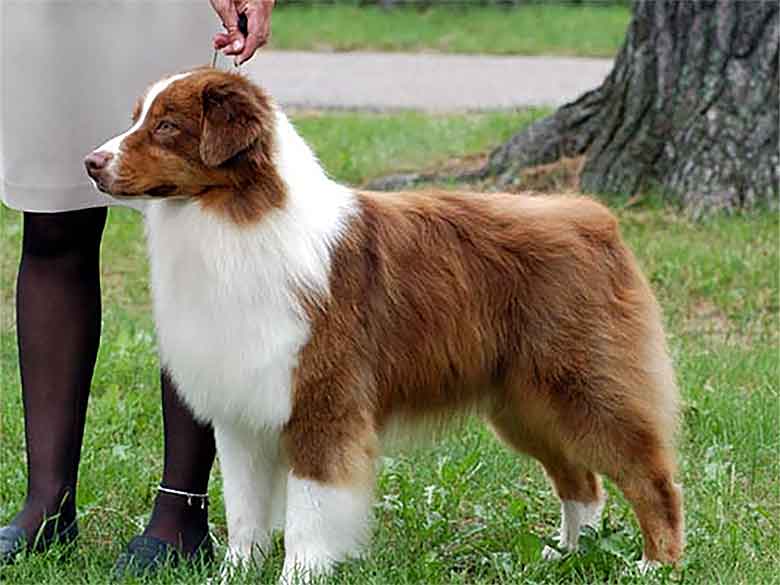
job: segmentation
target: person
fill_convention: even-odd
[[[16,316],[27,457],[27,496],[21,509],[0,532],[0,565],[11,562],[23,551],[41,551],[52,544],[72,541],[77,535],[76,488],[87,403],[101,331],[101,293],[99,277],[99,249],[110,199],[93,189],[83,169],[83,155],[127,124],[134,100],[145,86],[163,75],[210,61],[209,41],[216,26],[215,11],[226,30],[213,36],[212,46],[242,64],[268,39],[273,0],[210,0],[210,9],[205,0],[121,2],[3,0],[0,15],[2,66],[0,78],[0,192],[5,205],[23,212],[22,248],[17,281]],[[116,564],[116,573],[139,573],[158,568],[164,559],[192,559],[212,556],[207,519],[207,487],[215,450],[212,428],[197,422],[177,395],[173,382],[163,371],[161,381],[164,433],[164,463],[162,479],[145,532],[132,540]],[[246,37],[238,26],[239,13],[247,17]]]

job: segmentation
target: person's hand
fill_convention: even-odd
[[[212,6],[221,19],[226,32],[215,35],[213,42],[214,48],[221,51],[226,55],[235,56],[236,64],[240,65],[250,59],[259,48],[266,44],[270,35],[270,15],[276,0],[209,0]],[[244,14],[247,19],[247,33],[245,38],[239,29],[238,22],[239,14]]]

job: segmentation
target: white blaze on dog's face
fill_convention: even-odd
[[[284,190],[272,164],[274,109],[262,91],[241,76],[213,69],[201,69],[164,79],[152,85],[135,107],[132,127],[124,133],[108,141],[87,157],[85,162],[90,176],[101,190],[119,198],[205,198],[204,204],[220,203],[222,207],[251,188],[252,206],[257,207],[277,207]]]
[[[121,147],[124,140],[138,131],[142,128],[152,106],[158,96],[173,83],[188,76],[188,72],[160,80],[151,86],[136,104],[132,115],[133,125],[129,130],[111,139],[95,150],[105,152],[111,155],[111,159],[109,164],[109,168],[114,167],[118,163],[121,153]]]

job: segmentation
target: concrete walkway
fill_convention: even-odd
[[[599,85],[612,68],[612,59],[583,59],[569,58],[389,53],[316,53],[289,51],[261,51],[244,67],[246,72],[263,86],[284,106],[303,108],[339,108],[369,110],[412,109],[430,112],[499,109],[541,105],[558,106]]]

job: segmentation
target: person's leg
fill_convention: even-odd
[[[177,394],[173,382],[164,371],[161,377],[165,446],[162,485],[167,488],[183,492],[201,494],[207,492],[210,471],[215,457],[215,443],[211,426],[197,422]],[[192,553],[208,535],[207,515],[209,511],[198,497],[190,501],[187,497],[163,492],[158,492],[152,514],[143,535],[152,536],[173,544],[186,555]]]
[[[10,523],[24,531],[29,542],[37,535],[44,518],[57,515],[57,522],[47,522],[42,535],[50,538],[58,525],[62,529],[75,520],[75,491],[89,390],[100,337],[101,306],[99,272],[99,248],[106,217],[105,208],[51,214],[25,213],[22,253],[17,286],[17,323],[26,435],[28,474],[28,492],[24,507]],[[162,483],[167,487],[195,493],[205,493],[215,452],[213,434],[210,426],[198,424],[180,400],[167,376],[161,376],[165,435],[165,459]],[[199,507],[200,501],[189,507],[186,498],[159,494],[146,532],[189,552],[201,542],[207,533],[207,510]]]
[[[58,520],[45,523],[43,535],[50,538],[58,525],[60,530],[74,521],[76,484],[89,390],[100,337],[101,311],[99,272],[99,248],[106,215],[105,207],[53,214],[25,213],[22,252],[17,285],[17,323],[20,368],[25,418],[28,476],[27,498],[23,507],[11,523],[25,531],[29,543],[36,536],[45,518],[60,514]]]
[[[213,549],[208,533],[208,512],[207,499],[196,495],[207,493],[209,476],[215,455],[215,442],[211,426],[197,422],[177,394],[174,383],[164,371],[161,376],[164,429],[164,466],[161,486],[174,492],[158,491],[152,514],[143,534],[132,539],[117,560],[114,569],[114,576],[118,578],[147,575],[158,570],[167,562],[177,562],[180,558],[209,561],[213,559]]]

